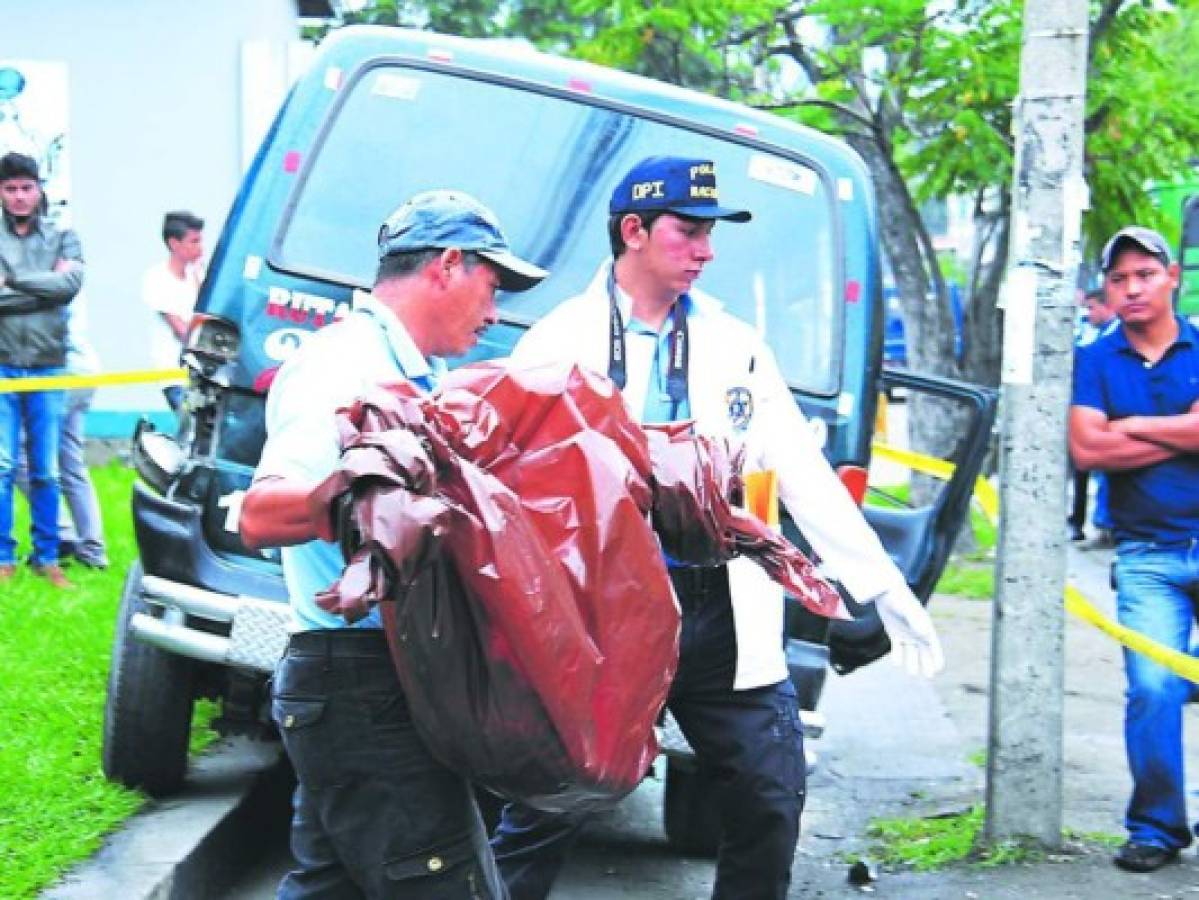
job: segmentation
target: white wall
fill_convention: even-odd
[[[188,208],[205,219],[207,249],[213,249],[243,172],[243,131],[262,127],[261,120],[286,81],[264,77],[262,85],[242,83],[244,44],[251,40],[284,47],[299,36],[293,0],[210,0],[200,3],[177,0],[56,0],[52,2],[4,2],[4,24],[0,32],[0,59],[55,60],[67,63],[69,84],[69,140],[72,215],[88,264],[86,289],[91,337],[107,370],[143,368],[150,364],[146,337],[151,315],[140,305],[139,288],[142,270],[166,253],[159,235],[163,211]],[[131,410],[165,409],[157,386],[103,389],[97,396],[93,430],[104,431],[106,421],[128,420]],[[250,98],[255,111],[243,117],[243,95]]]

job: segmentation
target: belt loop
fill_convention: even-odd
[[[329,635],[325,635],[324,647],[325,651],[324,673],[327,674],[331,672],[333,668],[333,663],[332,659],[333,653],[333,643]]]

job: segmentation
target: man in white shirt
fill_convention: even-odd
[[[618,183],[610,199],[608,230],[612,253],[582,295],[565,300],[526,332],[511,356],[520,366],[567,360],[610,375],[643,423],[693,420],[696,433],[726,439],[745,455],[746,471],[775,471],[781,499],[824,564],[858,602],[875,602],[896,658],[928,676],[940,669],[944,658],[931,620],[832,470],[783,379],[771,351],[752,328],[724,311],[719,302],[693,286],[714,255],[711,234],[717,222],[747,223],[750,212],[720,205],[713,161],[659,156],[642,160]],[[797,700],[783,656],[784,591],[752,563],[739,558],[715,570],[671,566],[671,578],[683,613],[679,666],[667,704],[702,763],[714,772],[722,830],[713,900],[782,900],[787,896],[805,791],[805,768]],[[513,900],[544,900],[582,822],[576,817],[555,817],[518,805],[508,806],[497,829],[492,846]]]
[[[181,349],[204,275],[202,233],[205,221],[187,211],[172,211],[164,215],[162,235],[168,251],[167,259],[150,267],[142,278],[142,300],[155,314],[151,335],[152,362],[156,368],[173,368],[178,366]],[[183,388],[174,383],[162,389],[173,412],[178,410],[182,402]]]

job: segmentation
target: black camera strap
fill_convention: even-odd
[[[677,417],[679,408],[688,398],[689,347],[687,317],[681,297],[672,305],[672,326],[669,341],[670,356],[667,369],[666,390],[672,405],[672,418]],[[625,387],[627,380],[627,353],[624,322],[617,303],[615,276],[613,271],[608,278],[608,292],[610,308],[610,349],[608,375],[621,390]]]

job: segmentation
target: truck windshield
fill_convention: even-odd
[[[473,194],[496,211],[516,252],[550,270],[552,276],[531,292],[501,298],[500,313],[509,322],[529,325],[560,301],[584,289],[609,251],[606,229],[607,203],[614,184],[631,165],[645,156],[667,153],[715,160],[723,203],[753,211],[750,224],[718,223],[712,242],[716,255],[697,285],[767,337],[792,388],[827,396],[838,392],[842,335],[842,291],[832,197],[827,182],[814,167],[776,153],[606,107],[593,98],[441,72],[383,63],[363,70],[353,79],[306,165],[274,244],[271,263],[284,270],[369,287],[376,265],[373,230],[402,199],[431,188],[455,188]]]

